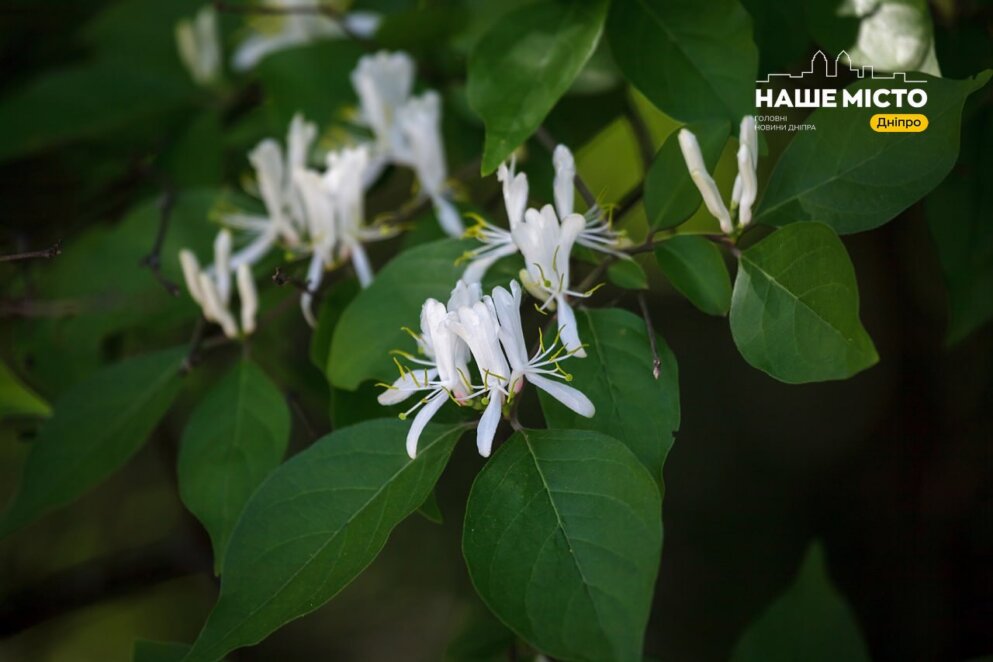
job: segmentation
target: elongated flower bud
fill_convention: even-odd
[[[218,234],[214,243],[214,249],[217,291],[221,304],[226,307],[230,299],[231,287],[231,270],[230,263],[232,248],[232,237],[230,231],[223,229]]]
[[[565,145],[558,145],[553,152],[553,163],[555,171],[554,184],[554,197],[556,210],[560,218],[564,218],[574,211],[574,196],[575,186],[574,182],[576,173],[575,161],[571,152]]]
[[[751,208],[757,196],[757,177],[754,164],[748,146],[741,144],[737,156],[739,171],[739,180],[741,184],[741,190],[739,204],[739,223],[743,228],[751,222]]]
[[[237,284],[241,309],[241,322],[243,333],[248,336],[253,333],[256,327],[256,317],[258,310],[258,297],[255,282],[250,268],[247,264],[243,264],[238,267],[236,274]]]
[[[201,268],[199,263],[194,253],[188,249],[182,249],[179,254],[179,258],[186,286],[192,299],[198,304],[202,306],[203,300],[202,292],[199,283]]]
[[[709,212],[718,220],[722,231],[727,234],[733,232],[733,225],[728,211],[721,198],[716,183],[708,173],[704,159],[695,135],[687,129],[681,129],[678,135],[678,139],[683,156],[692,179],[697,187]]]
[[[203,296],[203,307],[204,315],[208,320],[219,324],[227,337],[234,338],[239,334],[236,322],[226,307],[222,304],[214,282],[208,274],[201,273],[199,281],[201,292]]]

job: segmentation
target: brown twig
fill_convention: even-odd
[[[644,182],[642,181],[635,187],[629,191],[618,201],[613,210],[612,216],[612,220],[616,220],[622,217],[632,210],[644,197]]]
[[[655,380],[659,380],[661,373],[661,368],[662,362],[658,350],[656,336],[652,322],[644,293],[639,293],[638,298],[645,324],[649,340],[652,356],[652,374]]]
[[[148,268],[156,279],[168,293],[174,296],[179,296],[180,290],[177,285],[165,277],[161,270],[161,255],[172,211],[175,205],[176,197],[176,192],[169,179],[164,179],[164,191],[159,203],[159,220],[158,227],[153,245],[150,251],[140,262],[140,266]]]
[[[597,201],[591,190],[577,171],[575,178],[575,185],[580,194],[589,208],[592,208],[597,205]],[[534,134],[539,143],[551,153],[553,153],[557,145],[559,144],[545,127],[541,125]]]
[[[42,250],[24,252],[5,255],[0,255],[0,262],[7,262],[34,259],[51,259],[61,254],[62,250],[62,241],[58,240],[54,244],[47,248]]]

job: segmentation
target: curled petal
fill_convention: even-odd
[[[561,341],[564,347],[575,356],[581,358],[585,357],[586,353],[582,346],[579,336],[577,323],[574,312],[566,301],[564,296],[557,297],[558,315],[558,328]]]
[[[406,438],[406,449],[409,457],[413,459],[416,457],[418,440],[423,430],[447,399],[447,395],[443,390],[429,397],[430,398],[427,403],[419,410],[412,423]]]
[[[483,457],[489,457],[492,447],[494,437],[501,418],[501,413],[503,402],[503,394],[498,391],[490,391],[490,400],[477,426],[477,447],[479,454]]]
[[[588,397],[578,390],[568,385],[545,377],[539,374],[528,373],[526,379],[539,388],[579,415],[589,418],[595,415],[595,407]]]
[[[424,390],[425,384],[437,376],[437,369],[429,368],[425,370],[413,370],[405,372],[393,384],[377,397],[378,403],[384,406],[394,405],[404,401],[413,393]]]
[[[433,194],[431,197],[435,212],[441,227],[448,235],[457,238],[462,237],[465,231],[465,228],[461,218],[455,206],[441,194]]]

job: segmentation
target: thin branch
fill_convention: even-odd
[[[644,293],[639,293],[638,298],[645,324],[649,340],[652,356],[652,374],[655,380],[659,380],[661,373],[661,366],[662,364],[658,349],[656,336]]]
[[[5,255],[0,255],[0,262],[8,262],[33,259],[51,259],[61,254],[62,250],[62,241],[58,240],[54,244],[47,248],[42,250],[17,253]]]
[[[597,201],[591,190],[577,171],[575,178],[575,185],[580,194],[589,208],[592,208],[597,205]],[[552,154],[559,143],[558,143],[544,126],[540,126],[535,133],[535,138]]]
[[[195,366],[198,360],[200,350],[204,340],[207,321],[203,316],[199,316],[196,323],[186,355],[184,358],[181,369],[183,373],[189,373]]]
[[[638,185],[623,196],[618,202],[614,208],[612,216],[612,220],[616,220],[622,217],[632,210],[644,197],[644,181],[638,183]]]
[[[176,197],[176,191],[169,179],[164,177],[163,184],[164,191],[159,203],[159,223],[154,242],[150,252],[139,262],[140,266],[148,268],[156,279],[163,287],[168,292],[173,296],[179,296],[180,290],[177,285],[165,277],[161,270],[161,254],[164,244],[172,211],[175,205]]]
[[[309,283],[289,274],[285,273],[280,267],[276,267],[275,271],[272,276],[272,280],[277,286],[282,287],[286,285],[290,285],[305,294],[316,296],[318,292],[310,287]]]

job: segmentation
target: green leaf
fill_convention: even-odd
[[[163,642],[144,640],[137,640],[134,645],[132,662],[178,662],[183,659],[190,649],[188,644],[172,642]]]
[[[962,108],[966,98],[989,81],[992,72],[987,71],[973,78],[959,81],[914,74],[926,80],[927,104],[921,110],[928,118],[929,126],[923,133],[877,133],[871,128],[870,117],[882,111],[877,108],[821,108],[805,120],[817,129],[798,133],[777,162],[759,206],[756,220],[775,225],[810,220],[823,222],[842,234],[865,231],[886,223],[937,186],[948,173],[957,159]],[[891,81],[871,79],[855,82],[846,90],[875,89],[892,85]]]
[[[620,288],[632,290],[645,290],[649,288],[647,276],[644,270],[638,262],[631,260],[620,260],[610,265],[607,270],[607,277],[609,281]]]
[[[587,395],[596,407],[595,417],[586,418],[576,414],[540,391],[541,404],[548,426],[556,428],[566,428],[598,431],[613,436],[631,449],[657,480],[661,480],[663,462],[673,442],[673,434],[680,424],[678,369],[676,358],[661,337],[656,338],[661,364],[660,380],[652,375],[653,359],[644,320],[628,311],[617,309],[581,310],[576,311],[581,340],[586,344],[587,357],[570,359],[562,363],[562,367],[573,375],[571,384]]]
[[[728,313],[731,301],[731,281],[722,253],[712,242],[703,236],[686,234],[673,236],[656,245],[655,254],[660,268],[676,290],[682,294],[695,306],[706,314],[722,316]]]
[[[257,643],[282,625],[319,607],[355,578],[379,553],[393,528],[423,503],[439,477],[464,427],[429,425],[422,434],[416,461],[406,455],[404,439],[409,425],[396,420],[376,420],[340,430],[322,438],[275,470],[251,497],[233,533],[225,557],[220,597],[186,660],[190,662],[215,660],[236,648]]]
[[[345,278],[337,281],[330,287],[323,297],[318,314],[318,324],[311,338],[309,353],[311,361],[322,373],[327,371],[331,343],[334,331],[345,309],[358,294],[362,290],[357,279]]]
[[[627,79],[661,110],[672,117],[686,122],[702,119],[725,118],[736,124],[743,116],[754,112],[753,92],[758,68],[758,51],[752,39],[752,21],[738,0],[712,0],[705,2],[690,0],[628,0],[611,4],[606,30],[614,58]]]
[[[607,3],[603,0],[589,0],[585,2],[564,2],[560,0],[546,0],[522,7],[501,17],[479,41],[469,57],[467,90],[469,103],[482,119],[487,130],[481,171],[484,175],[493,172],[510,153],[536,130],[562,95],[566,92],[595,49],[603,27]]]
[[[962,157],[957,168],[926,200],[925,208],[928,221],[948,290],[949,308],[948,343],[956,343],[993,318],[993,189],[990,185],[993,180],[993,110],[987,110],[966,126]]]
[[[661,551],[661,501],[654,479],[623,444],[598,432],[569,430],[523,430],[514,434],[491,458],[475,480],[468,500],[462,547],[473,584],[489,608],[515,632],[545,654],[567,660],[639,660]]]
[[[364,381],[370,379],[392,382],[397,375],[389,351],[409,347],[410,339],[403,326],[417,330],[422,304],[430,297],[446,302],[465,265],[456,265],[455,261],[468,247],[476,243],[446,239],[413,248],[400,254],[384,267],[370,286],[361,292],[345,310],[334,332],[328,361],[327,374],[333,386],[353,391]]]
[[[506,662],[511,651],[516,651],[516,636],[488,610],[480,603],[474,603],[462,622],[458,633],[449,644],[445,653],[444,662]]]
[[[732,296],[730,324],[733,337],[743,357],[753,366],[784,382],[799,383],[847,378],[876,363],[878,355],[859,318],[859,296],[854,269],[842,242],[829,227],[818,223],[797,223],[780,229],[742,253]]]
[[[13,416],[48,416],[52,413],[50,405],[25,385],[21,381],[6,364],[0,361],[0,420]]]
[[[418,507],[417,511],[422,517],[435,524],[441,524],[445,521],[437,500],[436,492],[433,489],[422,504]]]
[[[139,448],[171,405],[181,386],[180,363],[186,350],[181,348],[163,351],[126,360],[103,369],[71,388],[57,400],[53,417],[43,426],[39,439],[32,444],[23,472],[20,489],[0,523],[0,535],[6,535],[30,522],[45,512],[71,502],[122,466]]]
[[[792,662],[798,660],[809,662],[858,662],[871,660],[855,617],[845,599],[832,585],[826,567],[823,548],[818,544],[812,544],[809,549],[793,584],[750,625],[736,645],[731,658],[732,662]]]
[[[702,204],[702,198],[689,173],[678,142],[678,130],[672,132],[663,144],[645,176],[644,191],[644,204],[650,227],[657,230],[675,227],[690,218]],[[692,123],[686,127],[696,135],[709,170],[714,171],[730,133],[730,124],[725,120]]]
[[[248,498],[265,477],[281,462],[286,450],[290,432],[290,412],[282,394],[261,369],[246,359],[235,366],[229,374],[208,393],[193,412],[182,437],[178,463],[179,491],[184,504],[203,524],[210,535],[214,551],[215,571],[220,574],[227,542]]]

